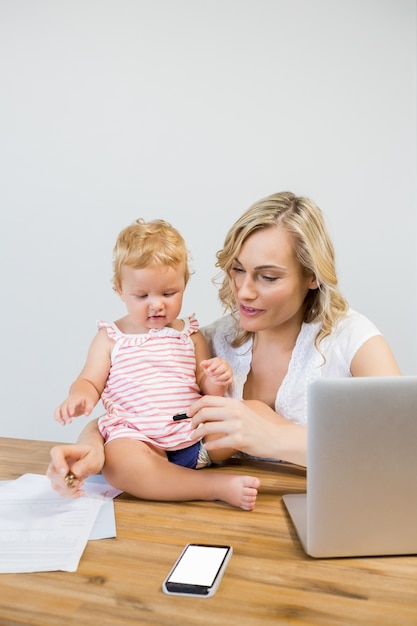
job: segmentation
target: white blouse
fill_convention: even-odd
[[[284,417],[297,424],[307,424],[307,388],[310,383],[321,378],[338,378],[351,376],[350,368],[353,357],[361,346],[370,338],[381,334],[370,320],[350,308],[346,315],[340,319],[331,334],[320,342],[320,353],[315,346],[314,341],[321,323],[303,323],[292,354],[287,373],[278,391],[275,402],[275,410]],[[201,329],[209,344],[211,354],[222,357],[228,361],[234,371],[234,380],[226,395],[230,397],[242,399],[244,385],[250,370],[252,354],[252,339],[248,340],[245,344],[238,348],[231,348],[229,341],[236,333],[232,317],[228,315]]]

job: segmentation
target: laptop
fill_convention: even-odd
[[[307,494],[287,494],[283,499],[305,552],[316,558],[417,554],[417,376],[394,377],[376,377],[321,380],[312,383],[308,389]]]

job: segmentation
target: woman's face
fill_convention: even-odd
[[[234,287],[234,294],[240,317],[240,324],[243,329],[250,332],[278,329],[295,324],[300,326],[303,319],[303,304],[308,290],[318,287],[314,276],[305,276],[300,265],[295,256],[293,238],[281,225],[263,229],[256,231],[247,238],[232,266],[230,273]]]

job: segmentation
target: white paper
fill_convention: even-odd
[[[87,494],[92,495],[95,493],[99,493],[105,497],[105,501],[98,513],[93,527],[88,540],[98,540],[116,537],[116,525],[113,500],[111,499],[122,493],[122,491],[112,487],[107,482],[103,476],[100,474],[87,478],[84,486]],[[16,481],[0,481],[0,489],[10,483],[16,483]],[[97,487],[97,482],[101,486]],[[89,483],[95,483],[93,485]]]
[[[99,512],[104,503],[109,500],[111,489],[108,484],[91,483],[85,484],[86,496],[74,499],[67,499],[60,496],[53,490],[46,476],[31,474],[26,474],[18,479],[1,486],[0,493],[0,573],[9,573],[62,570],[67,571],[76,571],[80,559],[96,521]]]
[[[95,522],[88,539],[91,540],[98,540],[116,537],[116,526],[114,510],[114,505],[112,500],[106,500],[99,511]]]
[[[108,483],[102,474],[99,474],[88,477],[85,481],[83,487],[87,495],[100,495],[106,498],[113,498],[122,493],[122,490],[115,488]]]
[[[89,536],[89,540],[96,540],[116,537],[116,526],[113,500],[111,499],[123,492],[109,485],[101,474],[92,476],[86,479],[84,486],[86,493],[89,494],[91,493],[92,484],[94,489],[99,489],[101,493],[106,499],[98,514],[93,528]]]

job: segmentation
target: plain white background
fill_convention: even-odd
[[[254,201],[275,191],[288,190],[312,197],[325,212],[335,245],[341,286],[351,305],[370,317],[387,337],[405,374],[417,374],[416,49],[416,1],[410,0],[59,0],[0,0],[0,215],[2,371],[0,436],[73,441],[87,420],[83,417],[65,428],[53,422],[52,414],[82,365],[98,318],[117,319],[125,310],[111,289],[111,255],[117,232],[138,217],[168,219],[184,234],[192,254],[195,273],[188,288],[183,313],[195,312],[203,325],[222,314],[211,279],[215,274],[215,256],[231,223]]]

